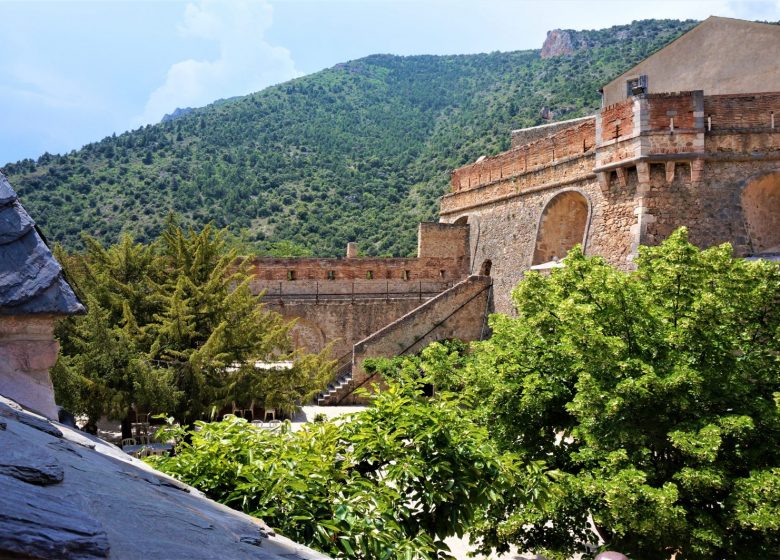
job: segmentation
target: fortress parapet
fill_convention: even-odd
[[[497,310],[511,312],[510,291],[525,271],[562,259],[573,245],[581,243],[587,253],[601,255],[617,266],[630,269],[640,244],[657,244],[679,226],[688,226],[691,240],[704,247],[729,241],[741,257],[780,249],[780,92],[744,93],[709,95],[700,90],[664,93],[639,93],[604,108],[594,116],[513,132],[513,148],[453,171],[451,192],[441,198],[441,220],[469,224],[473,265],[492,263]]]

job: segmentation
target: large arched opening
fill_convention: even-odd
[[[302,318],[296,318],[296,322],[290,332],[290,336],[292,340],[293,347],[303,349],[309,353],[318,353],[322,351],[326,344],[325,336],[321,328],[316,324]]]
[[[467,214],[456,219],[453,223],[456,224],[461,225],[465,225],[469,223],[468,216]]]
[[[564,258],[570,249],[579,243],[584,244],[589,215],[589,203],[585,196],[576,191],[565,191],[552,198],[544,209],[539,225],[536,240],[532,265],[536,265]]]
[[[742,192],[742,206],[747,230],[750,240],[753,254],[772,253],[780,253],[780,170],[758,178],[748,183]]]

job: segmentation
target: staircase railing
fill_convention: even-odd
[[[414,342],[407,346],[399,353],[396,355],[401,356],[406,355],[406,354],[426,337],[471,302],[487,290],[490,290],[492,286],[492,282],[459,306],[436,324],[424,334],[416,338]],[[368,377],[355,387],[344,394],[335,404],[338,405],[347,397],[365,385],[365,384],[376,376],[378,372],[374,371]]]

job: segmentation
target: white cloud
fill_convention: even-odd
[[[289,49],[269,44],[264,36],[273,23],[273,7],[265,0],[246,0],[223,2],[211,0],[186,5],[183,21],[177,28],[181,36],[215,42],[218,50],[217,56],[211,60],[188,59],[173,64],[168,70],[165,83],[150,95],[143,114],[139,119],[139,124],[158,122],[162,116],[178,107],[196,107],[205,105],[217,99],[251,93],[273,84],[293,78],[301,74],[296,68]]]

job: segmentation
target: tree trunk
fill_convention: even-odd
[[[133,437],[132,430],[132,424],[130,412],[122,419],[121,424],[122,439],[130,438]]]

